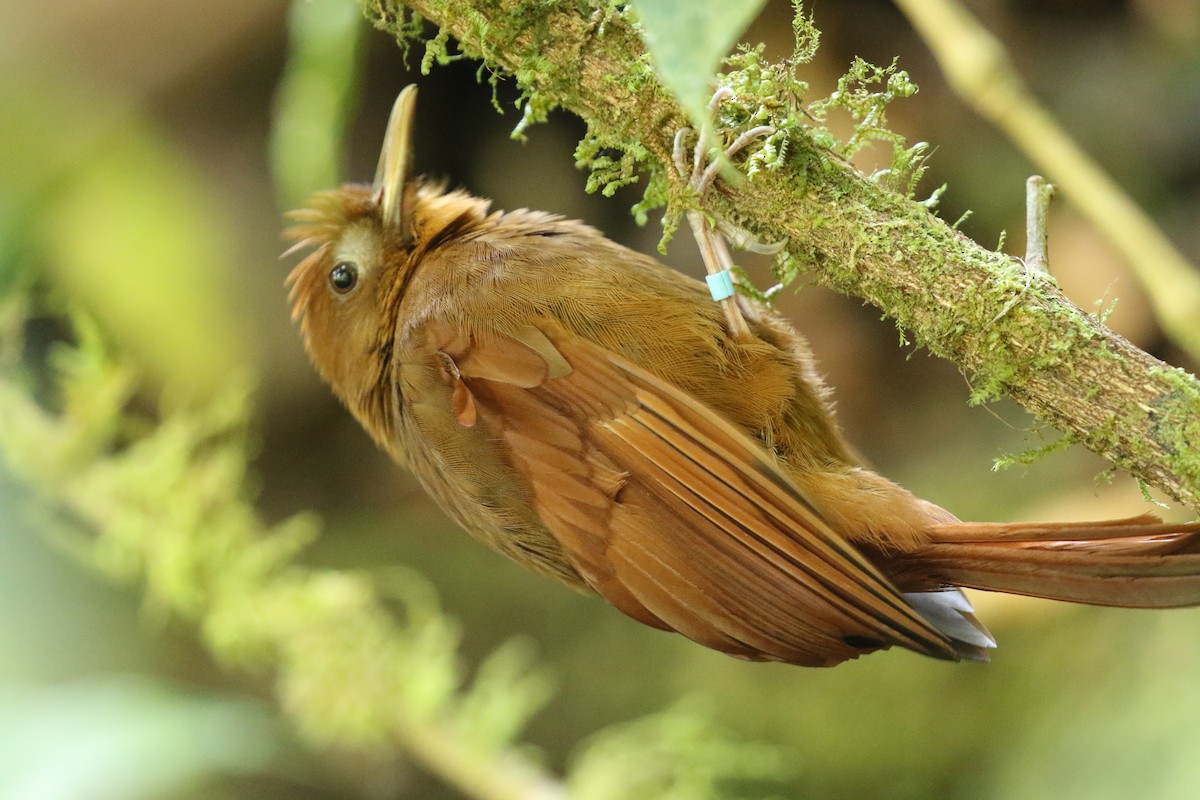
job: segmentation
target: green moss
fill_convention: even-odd
[[[414,46],[424,47],[428,37],[426,32],[425,19],[421,14],[411,11],[400,3],[387,0],[360,0],[360,7],[367,20],[375,27],[391,34],[402,51],[406,62]]]
[[[449,35],[447,31],[442,28],[433,38],[425,40],[425,51],[420,66],[421,74],[428,75],[434,62],[443,66],[455,59],[448,51],[447,46]]]
[[[1141,440],[1131,440],[1123,434],[1127,422],[1123,422],[1121,416],[1114,412],[1109,412],[1102,423],[1080,434],[1077,439],[1092,451],[1108,455],[1117,467],[1134,470],[1138,464],[1155,459],[1154,448],[1149,442]]]
[[[1064,434],[1051,442],[1016,453],[1008,454],[996,458],[993,462],[993,471],[998,471],[1017,465],[1030,465],[1051,454],[1065,450],[1077,443],[1077,438],[1070,434]]]
[[[812,61],[816,54],[820,41],[820,32],[816,27],[811,13],[805,14],[802,0],[792,0],[793,14],[792,28],[794,40],[794,46],[793,53],[789,61],[789,66],[794,69]]]
[[[911,81],[907,72],[899,69],[896,58],[887,67],[879,67],[856,57],[848,70],[839,80],[837,89],[829,96],[811,104],[807,110],[817,122],[824,123],[831,111],[840,110],[849,114],[855,123],[851,136],[842,143],[825,129],[822,138],[824,145],[848,160],[874,142],[891,146],[892,156],[890,165],[868,176],[882,186],[905,196],[911,196],[923,174],[929,146],[922,142],[908,147],[905,137],[889,128],[887,116],[888,107],[894,100],[910,97],[918,91],[917,85]]]
[[[1152,370],[1152,374],[1170,388],[1153,405],[1149,412],[1155,421],[1151,428],[1154,443],[1169,455],[1171,471],[1195,486],[1200,484],[1200,417],[1193,412],[1200,404],[1200,392],[1197,388],[1194,377],[1185,371],[1177,368],[1164,366]]]

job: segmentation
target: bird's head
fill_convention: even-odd
[[[387,435],[394,404],[391,391],[392,349],[400,307],[408,281],[432,248],[446,245],[448,230],[460,231],[486,219],[487,203],[462,192],[446,192],[443,185],[413,178],[412,137],[417,87],[408,85],[398,96],[390,117],[373,185],[350,184],[314,195],[307,208],[288,213],[293,224],[284,235],[295,244],[284,254],[312,250],[288,275],[293,320],[298,320],[308,353],[323,378],[378,439]]]

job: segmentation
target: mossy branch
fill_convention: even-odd
[[[484,659],[469,682],[464,679],[457,624],[440,611],[433,588],[412,571],[396,566],[384,577],[303,566],[297,557],[318,531],[313,517],[301,514],[274,526],[266,523],[252,503],[246,439],[250,409],[245,387],[232,386],[224,396],[202,407],[163,407],[161,419],[152,419],[128,408],[136,386],[136,368],[108,357],[99,329],[80,317],[75,327],[78,346],[57,345],[47,385],[57,385],[52,411],[37,402],[22,375],[29,368],[14,354],[0,354],[0,480],[16,477],[36,491],[38,505],[62,514],[66,526],[49,526],[68,551],[111,578],[144,585],[148,618],[181,619],[196,626],[206,647],[225,667],[270,678],[280,711],[315,749],[329,748],[381,761],[402,753],[468,797],[480,800],[627,800],[650,797],[708,800],[722,797],[729,781],[779,777],[781,760],[776,748],[733,742],[705,709],[684,704],[600,731],[576,749],[568,773],[559,778],[518,737],[527,721],[550,698],[547,676],[519,643],[509,642]],[[0,321],[19,335],[21,310],[0,299]]]
[[[544,674],[512,647],[501,648],[486,661],[471,684],[463,682],[456,625],[439,611],[432,591],[419,576],[406,572],[391,582],[405,618],[396,620],[367,575],[308,568],[295,563],[296,556],[317,533],[313,518],[300,515],[275,526],[267,526],[251,503],[247,487],[247,392],[236,387],[205,409],[173,409],[159,423],[129,414],[124,408],[134,389],[134,369],[110,361],[99,348],[99,332],[84,325],[79,348],[60,347],[55,353],[62,392],[58,414],[39,406],[21,382],[0,371],[0,468],[34,487],[45,507],[58,509],[78,526],[78,538],[63,542],[84,561],[115,579],[143,584],[150,618],[185,620],[199,627],[205,645],[225,667],[271,675],[280,709],[310,744],[377,756],[399,749],[469,797],[481,800],[556,800],[567,795],[566,786],[511,741],[549,695]]]
[[[987,250],[930,213],[928,208],[865,177],[796,126],[788,158],[776,169],[760,171],[752,181],[726,183],[709,197],[710,211],[748,230],[762,241],[787,241],[787,259],[812,271],[822,284],[875,304],[932,353],[959,363],[973,378],[975,402],[1008,394],[1038,418],[1189,506],[1200,506],[1200,385],[1193,376],[1148,356],[1066,299],[1050,277],[1026,269],[1017,259]],[[405,5],[458,40],[464,53],[482,60],[487,69],[512,73],[528,99],[526,109],[538,116],[558,105],[581,116],[598,142],[637,155],[661,179],[667,175],[674,133],[687,124],[681,110],[655,80],[642,43],[631,23],[612,6],[593,7],[583,3],[531,3],[520,0],[406,0]],[[406,43],[413,26],[398,0],[362,0],[368,18]]]
[[[1200,273],[1173,245],[1142,209],[1077,145],[1047,110],[1038,105],[1003,46],[964,8],[952,0],[897,0],[897,6],[905,13],[935,55],[951,87],[971,108],[998,127],[1041,169],[1050,173],[1059,189],[1128,262],[1147,295],[1164,330],[1195,359],[1200,355]]]

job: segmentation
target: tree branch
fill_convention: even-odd
[[[787,239],[790,258],[811,268],[822,284],[877,305],[932,353],[957,362],[973,375],[976,402],[1009,395],[1038,418],[1188,505],[1200,506],[1200,385],[1191,375],[1152,358],[1070,303],[1049,276],[1026,270],[1018,260],[985,249],[953,229],[921,205],[875,184],[801,133],[784,165],[709,194],[711,211],[769,242]],[[595,10],[580,3],[524,3],[519,0],[405,0],[408,6],[458,40],[465,54],[481,58],[489,68],[511,72],[530,97],[531,109],[561,106],[581,116],[595,134],[667,166],[670,162],[672,136],[687,123],[681,110],[653,78],[642,43],[629,21],[614,11]],[[366,15],[379,27],[400,35],[404,18],[398,0],[364,0]]]
[[[1050,114],[1036,102],[1001,44],[966,10],[951,0],[897,0],[896,5],[904,12],[935,55],[952,89],[975,111],[1002,130],[1036,166],[1050,173],[1064,194],[1128,262],[1152,304],[1164,330],[1194,358],[1200,356],[1200,325],[1195,324],[1200,310],[1200,275],[1137,204],[1075,143]]]

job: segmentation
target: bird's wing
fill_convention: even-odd
[[[506,442],[513,465],[530,483],[540,519],[557,538],[574,567],[595,590],[628,615],[650,625],[679,632],[704,645],[742,657],[817,666],[829,666],[877,649],[897,644],[931,656],[952,659],[965,654],[905,601],[895,586],[828,525],[767,453],[737,428],[683,392],[615,354],[569,332],[548,319],[507,334],[454,332],[449,326],[430,326],[431,345],[453,365],[455,411],[461,425],[485,424]]]

